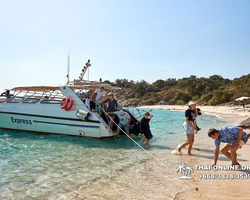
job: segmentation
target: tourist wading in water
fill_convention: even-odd
[[[142,143],[149,144],[150,139],[154,138],[153,137],[152,132],[151,134],[149,122],[153,116],[154,115],[150,115],[149,112],[146,112],[144,115],[143,119],[141,120],[141,124],[140,128],[142,137]]]

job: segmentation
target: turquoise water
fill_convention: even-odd
[[[115,141],[114,138],[102,139],[95,139],[54,135],[44,135],[12,131],[0,130],[0,199],[77,199],[74,195],[77,190],[77,195],[86,195],[87,199],[89,194],[82,190],[87,187],[95,189],[94,183],[102,181],[107,177],[111,177],[115,173],[128,167],[136,169],[141,166],[140,162],[149,158],[150,156],[139,148],[133,141],[128,141],[124,135],[121,141]],[[168,154],[178,144],[186,139],[183,130],[182,126],[184,119],[184,112],[177,112],[166,110],[154,110],[150,113],[154,116],[150,123],[153,138],[150,146],[144,146],[151,154],[157,155],[159,151]],[[206,131],[211,127],[217,127],[221,125],[225,125],[225,121],[210,115],[203,115],[198,117],[198,124],[201,129],[196,139],[199,140],[207,140]],[[133,139],[140,144],[140,137],[133,136]]]

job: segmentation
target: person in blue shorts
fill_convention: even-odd
[[[224,126],[217,129],[213,128],[209,129],[208,134],[210,138],[214,139],[215,143],[214,158],[214,162],[213,166],[217,164],[218,156],[219,158],[220,144],[221,142],[226,143],[223,147],[222,146],[221,152],[232,161],[232,165],[240,165],[237,160],[237,155],[236,151],[244,145],[248,140],[249,135],[247,135],[246,131],[245,133],[241,127],[228,126]]]

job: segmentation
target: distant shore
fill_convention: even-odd
[[[197,108],[200,108],[202,113],[210,113],[215,114],[219,117],[222,117],[229,118],[236,115],[239,117],[245,118],[250,117],[250,108],[245,108],[245,111],[242,106],[203,106],[197,105]],[[153,105],[151,106],[142,106],[137,108],[150,109],[161,109],[177,111],[184,111],[189,107],[185,105]],[[236,119],[238,122],[237,118]]]

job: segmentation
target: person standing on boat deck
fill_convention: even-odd
[[[85,103],[86,107],[90,109],[91,111],[90,106],[90,99],[89,95],[86,95],[84,100],[82,101]]]
[[[99,114],[101,117],[103,107],[103,103],[106,92],[105,92],[103,84],[102,86],[101,84],[100,88],[95,90],[92,96],[95,96],[96,94],[96,101],[95,99],[96,105],[96,111],[100,113]]]
[[[149,112],[146,112],[144,115],[144,116],[141,121],[140,125],[140,129],[142,137],[142,143],[149,144],[150,139],[154,138],[153,137],[153,136],[150,130],[150,126],[149,123],[153,116],[154,115],[150,115]]]
[[[89,106],[90,111],[92,111],[92,113],[95,109],[96,105],[95,106],[96,93],[93,92],[89,100],[89,104],[90,108]]]
[[[10,94],[10,91],[8,90],[6,90],[6,94],[5,92],[7,99],[8,99],[12,97],[14,95]]]
[[[118,116],[119,120],[119,122],[118,127],[116,132],[117,134],[116,139],[119,140],[120,140],[120,131],[123,127],[127,135],[127,139],[129,139],[129,126],[131,119],[130,115],[126,112],[125,112],[122,110],[119,111],[111,112],[106,113],[109,114],[116,114]]]
[[[192,148],[194,141],[194,133],[197,133],[197,126],[195,121],[198,114],[196,107],[196,103],[192,101],[191,101],[188,103],[189,107],[185,112],[185,120],[183,124],[184,131],[186,135],[187,139],[185,142],[180,145],[178,145],[177,149],[172,151],[171,153],[174,154],[181,154],[181,149],[188,145],[189,145],[188,149],[188,153],[190,156]]]
[[[107,112],[107,113],[110,112],[114,112],[118,110],[118,106],[117,101],[113,93],[109,93],[108,96],[108,98],[102,102],[105,103],[107,102],[108,103]],[[115,114],[109,114],[110,119],[109,123],[109,127],[112,132],[114,117],[115,119]]]

